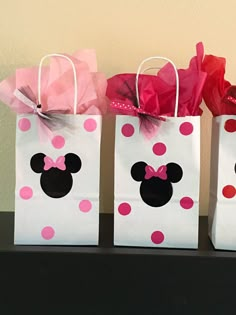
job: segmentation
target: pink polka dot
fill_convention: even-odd
[[[27,186],[25,186],[21,188],[19,193],[21,198],[25,200],[27,200],[31,198],[32,198],[33,194],[33,190],[29,187]]]
[[[90,211],[92,207],[92,203],[88,200],[84,200],[80,201],[79,205],[79,209],[83,212],[88,212]]]
[[[153,153],[159,156],[163,155],[165,154],[167,149],[165,144],[160,142],[159,142],[155,144],[154,143],[152,150],[153,148]]]
[[[124,124],[122,127],[121,131],[124,136],[127,137],[131,137],[134,133],[135,130],[132,124]]]
[[[154,244],[161,244],[164,240],[164,234],[160,231],[154,231],[151,236],[151,239]]]
[[[53,238],[55,234],[55,233],[54,229],[50,226],[47,226],[43,228],[41,232],[41,236],[46,240],[49,240]]]
[[[122,215],[125,215],[123,216],[130,214],[131,210],[131,207],[129,203],[121,203],[118,208],[118,212]]]
[[[91,118],[87,119],[86,119],[84,123],[84,127],[86,131],[90,132],[94,132],[92,131],[96,130],[97,126],[97,124],[96,120],[95,120]]]
[[[180,133],[185,136],[190,135],[193,131],[193,127],[192,123],[188,122],[185,122],[181,124],[179,128]]]
[[[55,147],[53,148],[60,149],[65,145],[65,140],[63,136],[55,136],[52,140],[52,145]]]
[[[23,118],[19,120],[18,125],[19,129],[24,132],[29,130],[31,128],[31,124],[30,120],[26,118]]]
[[[180,201],[180,206],[184,209],[188,210],[192,208],[194,204],[194,201],[189,197],[183,197]]]

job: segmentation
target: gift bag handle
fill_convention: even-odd
[[[159,70],[162,68],[160,67],[149,67],[145,68],[144,70],[142,70],[141,74],[143,74],[148,71],[153,70]]]
[[[151,60],[157,59],[160,60],[164,60],[168,62],[172,65],[175,72],[176,82],[176,99],[175,104],[174,117],[176,117],[178,116],[178,112],[179,94],[179,78],[176,66],[175,65],[171,60],[165,57],[157,56],[153,56],[155,57],[150,57],[143,60],[140,64],[137,71],[136,78],[135,86],[136,90],[136,94],[137,98],[138,106],[140,109],[140,103],[138,85],[139,76],[141,72],[141,70],[142,68],[145,63]],[[146,71],[150,69],[148,68],[144,70]]]
[[[78,97],[77,78],[75,66],[72,60],[67,56],[62,54],[58,54],[54,53],[55,54],[49,54],[44,56],[41,60],[39,65],[38,76],[38,101],[40,105],[41,103],[41,85],[42,69],[43,61],[49,57],[60,57],[65,59],[69,61],[72,67],[74,79],[74,100],[73,111],[74,115],[76,114],[77,110]]]

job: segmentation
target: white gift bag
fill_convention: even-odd
[[[215,248],[217,249],[236,250],[236,213],[235,215],[236,207],[236,157],[235,139],[236,123],[236,116],[232,115],[221,115],[213,118],[212,125],[212,136],[211,159],[211,166],[210,197],[209,214],[208,218],[209,222],[209,235]]]
[[[179,84],[177,69],[169,59],[160,57],[151,57],[142,62],[137,72],[136,83],[136,91],[138,100],[138,78],[141,68],[145,62],[151,59],[163,59],[170,62],[174,68],[176,76],[176,100],[175,117],[166,117],[166,121],[162,121],[156,135],[149,140],[140,130],[139,118],[125,115],[116,115],[115,151],[115,193],[114,216],[114,244],[124,246],[166,247],[187,248],[197,248],[198,244],[199,191],[200,163],[200,116],[177,117],[178,110]]]
[[[76,115],[77,91],[76,73],[73,67],[75,84],[74,115],[68,114],[58,114],[54,116],[56,127],[52,131],[47,127],[45,119],[36,114],[25,114],[17,116],[16,137],[16,177],[15,200],[15,244],[68,245],[98,245],[99,213],[99,184],[100,160],[101,115]],[[40,63],[38,85],[39,105],[41,96],[40,86],[41,68],[44,57]],[[61,54],[60,57],[69,58]]]

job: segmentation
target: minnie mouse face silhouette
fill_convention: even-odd
[[[134,180],[141,182],[140,189],[140,194],[143,201],[148,205],[152,207],[160,207],[168,203],[172,196],[173,190],[172,183],[176,183],[180,181],[183,175],[182,168],[178,164],[174,163],[170,163],[161,166],[155,171],[153,167],[142,161],[141,161],[134,164],[131,169],[131,175]]]
[[[40,183],[42,189],[47,196],[54,198],[60,198],[66,196],[70,191],[72,187],[73,183],[73,178],[71,173],[77,173],[81,168],[81,159],[75,154],[69,153],[64,156],[58,157],[55,162],[49,157],[42,153],[36,153],[31,159],[30,164],[33,171],[37,173],[41,173]]]

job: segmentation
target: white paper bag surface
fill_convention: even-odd
[[[16,178],[15,201],[15,244],[70,245],[98,245],[99,211],[99,184],[100,160],[101,115],[57,115],[64,126],[53,131],[53,133],[49,132],[37,115],[27,114],[17,116],[16,141]]]
[[[115,161],[115,186],[114,225],[114,245],[131,246],[197,248],[198,244],[199,189],[200,163],[200,117],[168,117],[166,122],[162,122],[157,134],[149,140],[140,131],[139,117],[121,116],[116,116]]]
[[[209,219],[209,235],[215,248],[220,249],[236,250],[236,189],[235,191],[236,183],[236,149],[235,145],[236,135],[235,133],[236,129],[236,116],[230,115],[224,115],[222,116],[214,117],[212,121],[212,139],[211,162],[211,177],[210,192]]]

